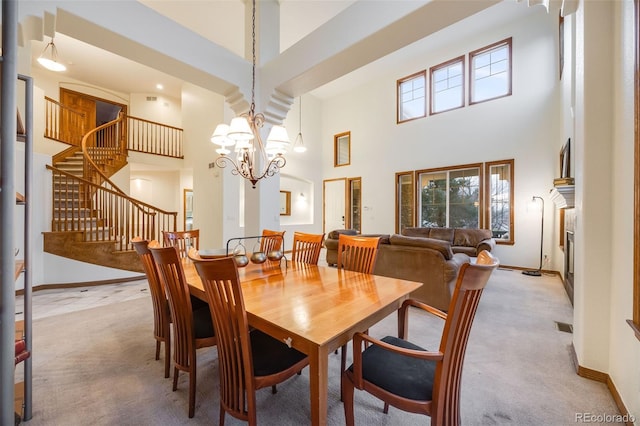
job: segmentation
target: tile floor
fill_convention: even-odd
[[[143,297],[150,297],[146,279],[141,280],[121,283],[73,288],[57,289],[49,289],[34,291],[32,299],[32,320],[95,307]],[[24,296],[16,296],[15,307],[17,321],[24,319]],[[320,259],[318,264],[326,266],[326,255],[324,247],[321,252]]]
[[[114,284],[60,289],[46,289],[33,292],[32,303],[32,319],[37,319],[95,307],[144,297],[150,297],[146,279],[141,280]],[[22,320],[24,316],[24,296],[16,296],[15,306],[16,314],[16,320]]]

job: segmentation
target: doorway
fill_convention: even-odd
[[[336,229],[353,229],[361,234],[361,226],[362,204],[361,194],[362,186],[360,177],[354,178],[343,178],[323,180],[323,232],[326,233]]]
[[[121,112],[127,115],[127,105],[118,103],[60,87],[60,103],[65,106],[84,113],[84,122],[71,121],[62,116],[60,127],[67,134],[85,134],[96,127],[116,119]]]

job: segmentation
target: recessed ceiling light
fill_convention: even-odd
[[[157,84],[156,87],[157,89],[161,90],[163,89],[163,85],[161,84]]]

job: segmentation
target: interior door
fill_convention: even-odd
[[[65,106],[84,113],[84,122],[76,120],[76,117],[65,110],[62,111],[60,119],[60,127],[61,139],[79,147],[81,140],[85,133],[96,127],[96,104],[94,100],[80,93],[61,88],[60,91],[60,103]]]
[[[326,233],[336,229],[344,229],[346,224],[345,220],[347,215],[346,208],[346,188],[347,182],[346,178],[323,180],[323,232]]]

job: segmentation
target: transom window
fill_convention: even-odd
[[[426,70],[422,71],[397,81],[398,103],[398,110],[397,121],[398,123],[424,117],[426,116]]]
[[[512,90],[511,79],[511,53],[512,39],[510,38],[470,53],[470,86],[469,103],[471,104],[510,95]]]
[[[430,113],[433,114],[457,108],[464,107],[464,56],[460,57],[434,67],[430,68],[431,96]]]

